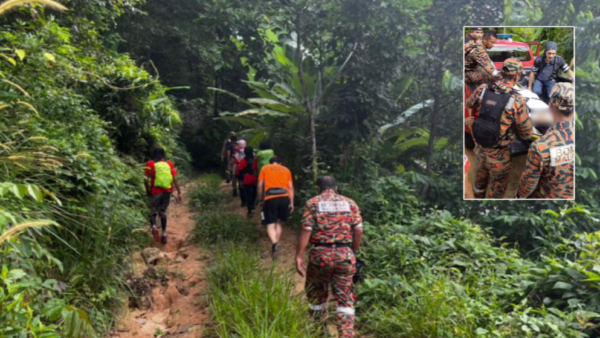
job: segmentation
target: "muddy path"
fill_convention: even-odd
[[[188,194],[195,186],[194,182],[182,186],[183,200],[181,204],[172,203],[169,208],[167,233],[169,240],[167,244],[154,243],[133,255],[132,260],[134,274],[128,281],[129,286],[138,294],[143,295],[135,300],[131,299],[123,308],[121,318],[117,328],[111,333],[110,338],[139,338],[172,337],[190,338],[203,337],[210,320],[209,309],[203,298],[208,287],[205,275],[205,268],[210,258],[210,251],[197,244],[189,243],[189,237],[195,225],[193,218],[195,212],[189,208]],[[279,254],[274,264],[279,271],[293,275],[296,293],[303,293],[305,280],[295,272],[295,254],[298,236],[298,230],[284,224],[282,231]],[[268,238],[265,227],[261,225],[260,213],[257,209],[252,220],[261,235],[259,243],[264,269],[270,269],[273,262],[271,258],[271,244]],[[242,217],[246,217],[247,209],[241,207],[240,198],[229,197],[224,203],[223,210],[237,213]],[[221,190],[231,196],[231,185],[221,182]],[[333,337],[337,337],[335,326],[331,323],[329,330]],[[303,212],[296,209],[294,213]]]
[[[205,266],[209,253],[199,246],[188,242],[188,238],[195,224],[192,218],[194,213],[189,207],[188,193],[194,188],[195,183],[188,183],[182,187],[183,201],[179,204],[172,202],[168,211],[168,244],[155,243],[132,256],[134,274],[128,281],[129,286],[138,294],[143,295],[136,300],[131,300],[123,307],[123,314],[117,328],[109,337],[132,338],[179,337],[183,338],[202,337],[205,326],[210,319],[207,304],[202,304],[202,295],[207,288],[205,277]]]

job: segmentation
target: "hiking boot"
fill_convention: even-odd
[[[167,244],[167,234],[165,233],[163,233],[161,237],[161,243],[163,244]]]
[[[272,258],[273,260],[277,258],[279,251],[279,245],[278,243],[274,243],[272,246]]]
[[[253,218],[254,215],[252,211],[249,211],[247,214],[247,218]]]
[[[152,226],[152,234],[155,242],[159,242],[160,240],[160,235],[159,231],[156,226]]]

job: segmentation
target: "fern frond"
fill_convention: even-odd
[[[26,4],[34,3],[38,4],[61,11],[67,10],[67,8],[61,4],[55,1],[49,0],[8,0],[0,5],[0,16],[6,12],[12,9],[22,6]]]

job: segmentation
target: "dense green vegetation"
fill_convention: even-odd
[[[20,237],[13,236],[0,247],[1,276],[3,282],[0,288],[0,335],[8,337],[29,336],[103,336],[115,322],[115,312],[120,303],[129,252],[146,239],[136,229],[146,227],[146,206],[141,173],[141,163],[154,145],[161,144],[185,167],[186,152],[177,145],[175,127],[181,119],[165,92],[169,90],[128,57],[104,46],[117,37],[110,34],[114,20],[132,3],[124,2],[110,7],[81,1],[62,2],[70,9],[64,15],[37,5],[17,8],[4,14],[0,20],[0,111],[0,185],[0,234],[16,224],[35,224],[35,220],[49,220],[58,225],[41,229],[31,228]]]
[[[598,62],[600,5],[596,1],[520,0],[491,1],[309,0],[272,1],[244,0],[97,1],[67,0],[65,13],[38,5],[20,7],[0,15],[0,324],[1,336],[102,336],[114,325],[130,250],[146,243],[146,206],[140,169],[154,145],[163,145],[180,170],[186,171],[190,163],[200,170],[218,169],[222,142],[228,130],[236,130],[254,146],[268,138],[295,176],[299,203],[314,193],[311,182],[315,173],[330,172],[339,179],[341,192],[357,200],[367,221],[364,250],[367,280],[359,289],[358,317],[361,331],[381,337],[600,337],[600,239],[598,232],[599,99],[596,94],[600,77]],[[462,26],[481,24],[492,26],[576,25],[577,157],[576,202],[463,202],[462,197]],[[224,246],[209,274],[212,280],[228,280],[232,283],[212,283],[209,292],[218,334],[224,337],[243,335],[265,319],[262,313],[240,312],[242,308],[264,305],[265,298],[236,298],[240,289],[250,295],[272,293],[282,300],[272,310],[286,315],[275,325],[253,335],[310,337],[299,300],[284,296],[292,292],[286,275],[260,273],[258,255],[245,246]],[[213,176],[192,193],[192,205],[201,212],[195,240],[227,243],[257,236],[234,229],[248,225],[238,218],[216,214],[212,207],[225,201]],[[240,317],[240,327],[229,326],[233,315]]]

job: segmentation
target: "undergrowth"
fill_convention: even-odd
[[[209,301],[213,316],[215,333],[221,338],[232,338],[236,337],[255,338],[287,337],[292,338],[311,338],[322,337],[313,321],[308,315],[307,307],[300,295],[294,295],[294,282],[291,275],[279,272],[273,267],[265,269],[262,265],[256,245],[246,244],[232,244],[225,247],[217,253],[213,266],[208,271],[209,287]]]
[[[233,212],[218,208],[203,212],[195,217],[197,224],[192,233],[192,241],[208,245],[220,245],[229,242],[237,243],[246,241],[255,243],[259,236],[256,226],[250,221]]]
[[[273,337],[306,338],[321,337],[319,330],[308,315],[307,306],[300,295],[295,295],[295,287],[293,277],[290,273],[283,273],[272,266],[268,267],[261,259],[260,254],[259,231],[254,223],[232,211],[224,210],[222,202],[226,200],[223,196],[209,196],[218,189],[221,181],[218,175],[206,175],[193,193],[197,200],[204,202],[195,208],[202,211],[196,218],[197,222],[192,234],[192,240],[212,247],[216,251],[208,271],[209,291],[208,296],[213,322],[211,334],[223,338],[243,337],[248,338],[269,338]],[[205,207],[208,202],[213,203],[209,210]]]
[[[199,183],[195,189],[190,194],[190,206],[196,210],[205,211],[216,209],[224,202],[227,196],[220,188],[221,178],[215,174],[207,174],[209,175],[204,175],[199,179]]]

